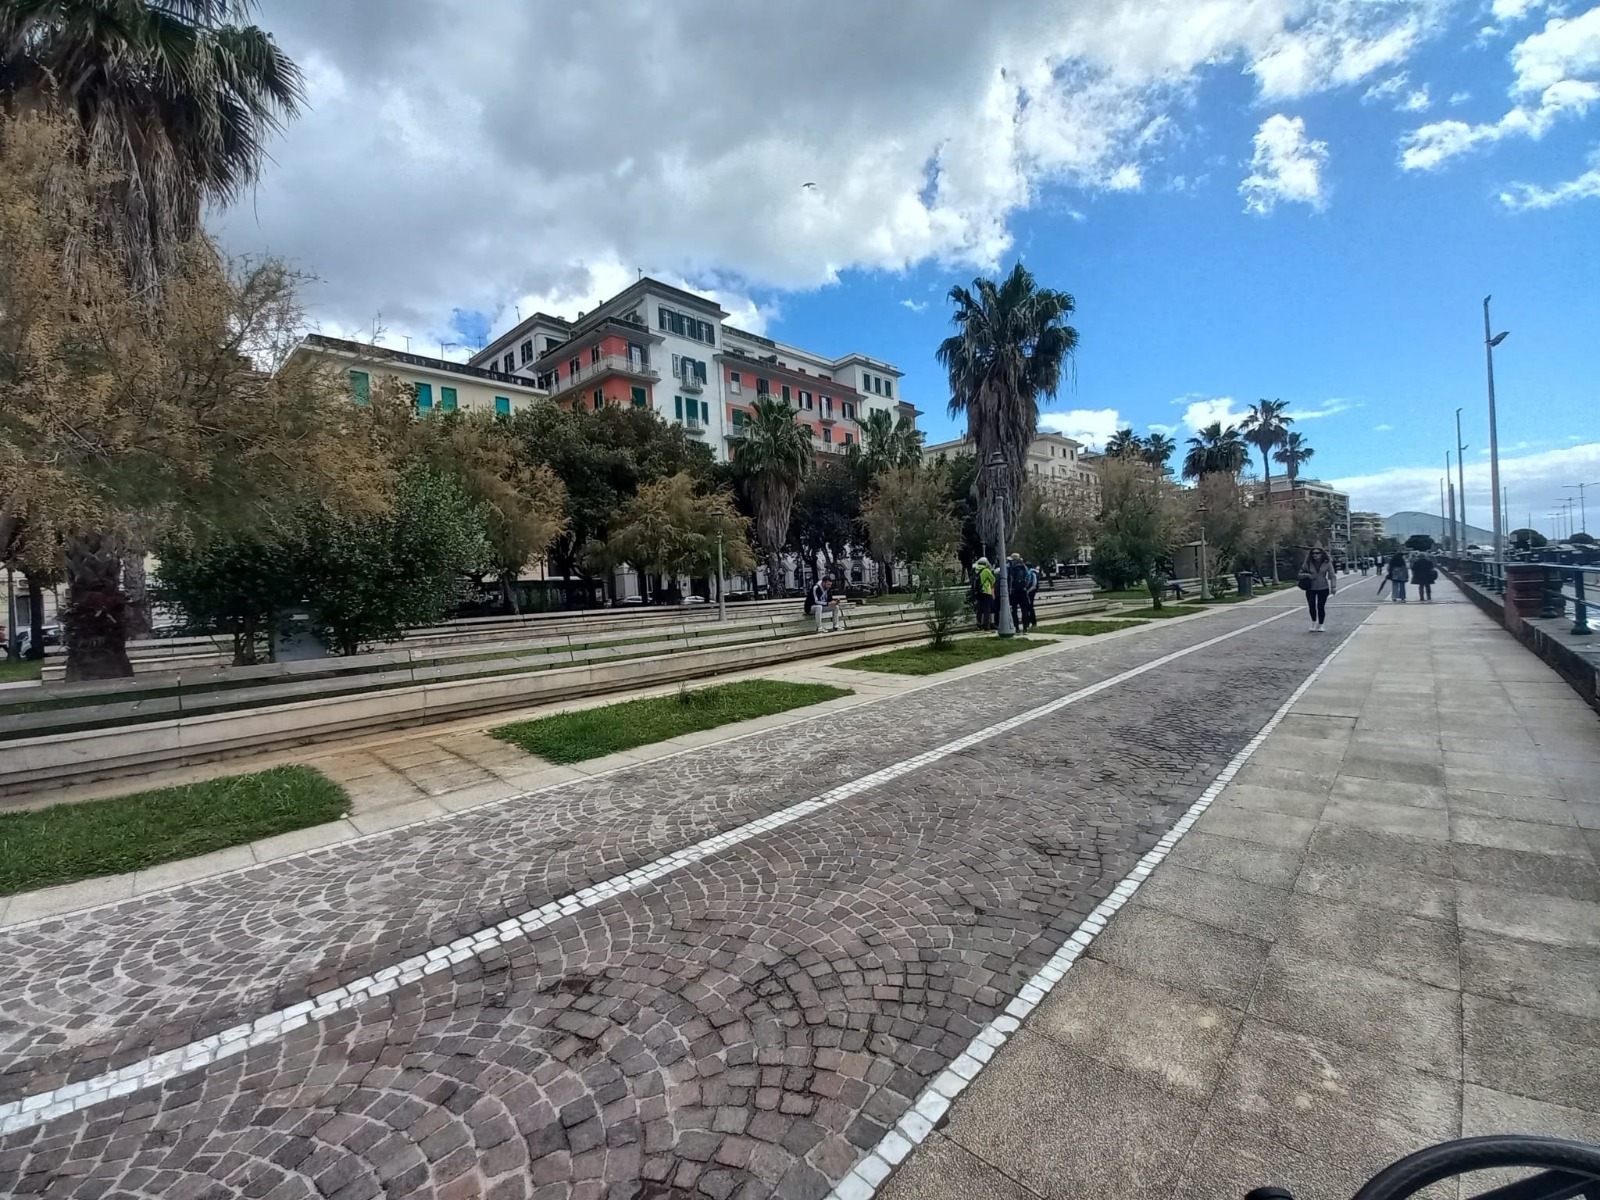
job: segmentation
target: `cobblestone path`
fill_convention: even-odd
[[[0,1138],[0,1194],[70,1196],[400,1197],[822,1197],[1106,894],[1366,610],[1353,604],[1331,610],[1331,636],[1309,637],[1296,616],[1257,627],[583,909],[211,1065]],[[1272,601],[1022,663],[347,845],[12,932],[0,954],[0,1103],[77,1085],[367,975],[1149,661],[1276,615],[1292,601]]]

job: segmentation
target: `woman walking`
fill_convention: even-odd
[[[1300,583],[1306,592],[1312,632],[1323,632],[1327,601],[1330,593],[1336,590],[1335,568],[1325,550],[1319,546],[1311,550],[1299,574]]]
[[[1408,571],[1405,555],[1397,552],[1390,558],[1379,588],[1381,594],[1384,582],[1389,585],[1391,593],[1391,602],[1406,603],[1406,586]]]

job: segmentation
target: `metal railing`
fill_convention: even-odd
[[[1540,604],[1538,618],[1554,620],[1567,618],[1567,606],[1571,604],[1573,624],[1571,632],[1574,636],[1589,636],[1593,631],[1589,623],[1590,593],[1600,579],[1600,565],[1591,565],[1447,558],[1443,560],[1464,579],[1493,594],[1504,597],[1509,590],[1515,593],[1531,584],[1537,586]]]
[[[584,365],[575,373],[552,384],[550,391],[552,397],[560,396],[601,376],[614,372],[618,372],[653,381],[660,380],[659,372],[637,359],[621,355],[603,355],[599,361]]]

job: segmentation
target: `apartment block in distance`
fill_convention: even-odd
[[[1099,493],[1099,477],[1093,466],[1094,457],[1083,454],[1083,444],[1063,434],[1045,431],[1037,433],[1028,448],[1027,469],[1031,478],[1065,485],[1070,484],[1081,486],[1096,498]],[[951,457],[961,454],[976,454],[976,446],[965,434],[960,438],[923,447],[923,461],[931,464],[942,456]]]
[[[877,409],[915,420],[919,411],[900,394],[901,372],[891,364],[858,353],[833,358],[783,344],[727,324],[728,313],[711,299],[646,277],[573,321],[538,312],[494,339],[469,361],[472,367],[526,386],[563,405],[597,409],[611,404],[650,409],[711,446],[717,459],[725,462],[756,397],[764,392],[787,403],[799,422],[810,429],[819,462],[843,453],[860,437],[856,424]]]
[[[479,411],[507,415],[547,399],[546,393],[523,380],[440,358],[393,350],[377,345],[313,334],[304,337],[294,351],[294,356],[312,356],[345,371],[354,403],[366,404],[375,379],[391,376],[411,385],[418,411]]]

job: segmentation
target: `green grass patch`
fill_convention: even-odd
[[[807,706],[854,694],[849,690],[827,685],[760,680],[750,680],[574,711],[494,728],[489,733],[553,763],[572,763],[736,722]]]
[[[337,819],[348,811],[348,799],[342,788],[317,771],[303,766],[283,766],[256,773],[222,778],[117,797],[52,806],[44,809],[0,814],[0,895],[151,867]]]
[[[1144,620],[1111,621],[1093,620],[1073,620],[1038,627],[1032,632],[1073,636],[1093,636],[1150,623]]]
[[[976,637],[955,639],[937,650],[930,645],[911,646],[849,660],[835,665],[841,668],[906,675],[928,675],[961,666],[1045,646],[1051,643],[1019,637],[1004,640],[989,634]]]
[[[7,683],[40,679],[43,660],[26,660],[0,659],[0,683]]]

